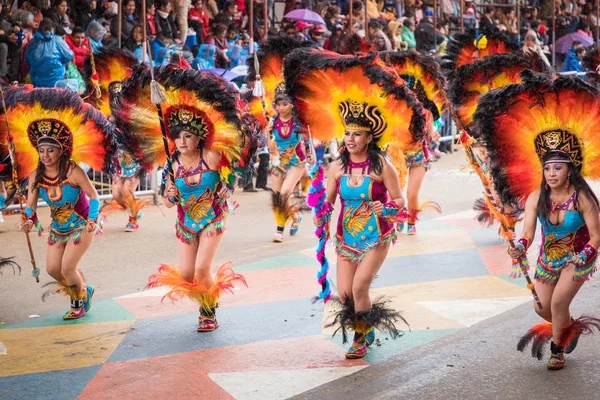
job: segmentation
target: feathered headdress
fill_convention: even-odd
[[[476,37],[474,31],[469,33],[456,35],[448,44],[446,54],[443,58],[442,67],[450,80],[454,78],[454,75],[461,66],[474,63],[482,60],[494,54],[501,54],[510,53],[518,51],[518,46],[512,43],[503,33],[497,32],[486,32]]]
[[[392,142],[402,148],[412,148],[424,138],[425,129],[424,124],[425,120],[423,107],[409,88],[393,71],[381,66],[374,53],[364,57],[343,56],[330,52],[324,52],[312,49],[301,49],[293,52],[285,60],[285,77],[289,93],[293,101],[302,124],[310,126],[313,137],[324,142],[342,138],[345,131],[350,125],[370,130],[374,134],[377,145],[383,149]]]
[[[270,106],[275,100],[275,95],[277,87],[284,82],[284,59],[289,53],[298,48],[303,48],[312,46],[311,42],[300,41],[284,36],[276,36],[271,38],[261,46],[257,53],[259,66],[259,74],[264,85],[265,91],[265,101],[267,105],[267,111],[263,109],[260,98],[254,97],[250,102],[250,111],[259,121],[263,127],[266,126],[265,111],[270,117],[274,117],[276,113]],[[257,73],[253,59],[249,57],[248,62],[248,77],[250,81],[255,81]]]
[[[85,68],[86,74],[89,78],[87,84],[87,88],[86,101],[102,111],[106,116],[111,117],[111,109],[109,101],[109,88],[112,83],[122,81],[131,77],[134,71],[139,65],[138,59],[130,53],[124,50],[103,48],[99,53],[94,54],[94,63],[100,92],[99,97],[95,90],[95,86],[92,82],[92,62],[91,57],[86,58]]]
[[[184,129],[200,136],[203,140],[203,146],[222,153],[229,163],[240,158],[240,152],[244,142],[241,131],[238,106],[240,101],[238,92],[230,83],[210,73],[164,67],[155,68],[155,80],[164,87],[165,101],[161,105],[169,141],[169,148],[171,153],[176,149],[171,134],[171,130]],[[150,86],[151,78],[149,70],[139,68],[131,78],[123,82],[120,93],[116,89],[111,92],[111,100],[112,112],[116,123],[130,142],[137,143],[135,154],[142,160],[145,168],[165,164],[166,160],[160,124],[156,109],[150,98]]]
[[[489,154],[491,163],[491,173],[497,191],[505,204],[519,204],[533,191],[541,186],[543,170],[541,159],[548,151],[558,151],[568,155],[584,177],[595,179],[600,178],[600,137],[597,130],[600,125],[600,93],[592,86],[577,78],[571,77],[559,77],[555,80],[543,75],[527,71],[522,73],[523,84],[513,84],[487,94],[482,97],[474,117],[474,126]]]
[[[402,79],[406,81],[409,87],[415,94],[424,107],[431,112],[434,120],[438,119],[443,111],[447,101],[447,96],[445,90],[446,81],[444,76],[441,72],[439,64],[431,57],[422,55],[418,53],[396,51],[380,52],[380,57],[384,62],[393,67]]]
[[[37,168],[39,159],[37,148],[40,142],[53,143],[61,148],[71,160],[77,163],[83,162],[96,170],[112,174],[114,167],[112,160],[117,151],[117,146],[114,127],[103,114],[81,100],[77,94],[64,89],[35,88],[29,85],[21,88],[10,88],[5,92],[6,108],[0,116],[0,143],[7,144],[7,119],[10,133],[14,142],[19,179],[24,179]]]
[[[456,72],[455,77],[452,81],[449,90],[450,98],[464,127],[469,128],[472,122],[479,98],[484,94],[492,90],[500,88],[513,83],[522,83],[520,73],[527,69],[539,72],[550,74],[549,70],[544,68],[545,63],[539,63],[536,56],[532,56],[521,53],[495,54],[477,62],[461,66]],[[469,132],[476,138],[476,134]]]

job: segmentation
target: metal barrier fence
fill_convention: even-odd
[[[99,200],[108,200],[112,199],[112,179],[109,175],[90,169],[87,174],[97,191],[99,196]],[[161,175],[155,170],[150,174],[148,174],[145,178],[141,180],[135,192],[135,197],[146,196],[153,196],[154,203],[156,204],[158,199],[158,191]],[[19,204],[14,204],[5,208],[5,210],[19,210]],[[46,207],[48,206],[43,200],[39,200],[37,207]]]

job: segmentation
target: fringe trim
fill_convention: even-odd
[[[178,220],[175,226],[176,230],[176,236],[180,241],[189,245],[192,241],[197,240],[201,237],[213,237],[222,234],[226,231],[226,226],[224,217],[219,219],[220,220],[214,221],[207,225],[201,230],[197,232],[189,230],[182,225],[181,225]]]

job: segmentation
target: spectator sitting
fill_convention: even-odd
[[[375,20],[371,20],[368,25],[369,31],[369,35],[372,44],[376,51],[392,51],[392,45],[390,40],[387,36],[381,29],[380,24]]]
[[[152,40],[155,37],[158,31],[157,20],[156,15],[155,17],[156,12],[156,8],[154,2],[150,1],[146,6],[146,13],[147,23],[146,27],[147,35],[149,35]]]
[[[209,30],[209,18],[208,14],[204,9],[204,0],[194,0],[193,5],[188,14],[188,25],[193,28],[196,33],[197,37],[198,43],[202,43],[203,39],[208,36]]]
[[[214,19],[214,23],[221,23],[227,26],[236,23],[239,25],[242,21],[236,21],[237,11],[238,13],[238,8],[237,4],[235,0],[229,0],[225,5],[223,11],[218,14]]]
[[[324,18],[326,23],[327,29],[331,32],[335,31],[334,30],[336,25],[340,25],[342,24],[342,20],[340,16],[340,11],[341,13],[340,7],[336,6],[330,6],[328,8]]]
[[[407,44],[402,45],[401,32],[400,28],[402,25],[399,21],[393,20],[388,23],[387,27],[387,31],[386,33],[391,41],[393,50],[398,50],[402,48],[405,49]]]
[[[121,33],[121,42],[124,43],[131,35],[134,26],[139,24],[139,20],[135,15],[136,4],[135,0],[124,0],[122,3]],[[117,38],[119,37],[118,27],[118,18],[116,17],[112,19],[110,33],[111,31],[111,35]]]
[[[141,57],[141,51],[138,51],[138,48],[141,48],[143,43],[143,34],[141,25],[136,25],[132,31],[132,36],[124,43],[123,48],[135,54],[137,50]]]
[[[227,28],[223,23],[218,23],[213,25],[213,32],[204,39],[204,44],[212,44],[216,46],[216,55],[215,64],[217,68],[223,68],[227,69],[230,61],[226,54],[229,47],[226,37]]]
[[[39,30],[27,46],[26,55],[26,60],[30,68],[30,77],[32,82],[35,87],[54,87],[56,83],[64,78],[67,64],[73,59],[73,53],[62,38],[54,35],[53,21],[46,19],[39,24]]]
[[[199,46],[198,52],[198,56],[193,60],[192,67],[197,70],[210,69],[215,68],[215,64],[216,46],[212,44],[203,44]]]
[[[301,21],[300,21],[296,23],[296,34],[295,39],[301,41],[311,40],[310,39],[310,37],[308,33],[310,28],[312,28],[314,25]]]
[[[96,0],[80,0],[73,2],[73,17],[75,26],[81,26],[85,31],[91,22],[91,21],[97,19],[97,13],[98,15]]]
[[[110,35],[105,26],[96,21],[92,21],[89,25],[86,31],[86,35],[92,48],[93,53],[98,53],[102,47],[110,48],[117,48],[117,40]]]
[[[227,33],[226,36],[228,44],[230,48],[235,45],[236,45],[238,41],[239,31],[239,26],[235,24],[231,24],[227,29]]]
[[[74,27],[72,34],[66,37],[66,42],[69,47],[74,53],[74,60],[78,70],[83,73],[84,69],[85,61],[89,55],[89,43],[85,36],[84,30],[80,27]]]
[[[552,68],[551,65],[546,56],[543,52],[542,48],[537,36],[536,32],[530,29],[525,36],[524,43],[522,49],[526,54],[536,53],[549,68]]]
[[[323,35],[325,31],[325,29],[320,25],[319,25],[312,30],[311,29],[310,36],[310,41],[315,44],[321,49],[323,49],[324,40]]]
[[[484,11],[484,16],[481,18],[479,27],[482,32],[493,32],[498,30],[494,19],[495,15],[495,9],[492,7],[486,7]]]
[[[157,31],[165,37],[178,43],[182,43],[179,39],[177,28],[173,19],[172,12],[171,13],[172,8],[171,4],[169,0],[160,0],[156,3],[159,5],[157,12]]]
[[[53,22],[55,27],[62,27],[68,35],[71,33],[71,24],[68,17],[67,12],[68,7],[67,0],[54,0],[52,9],[48,10],[45,14],[45,18],[51,19]]]
[[[34,29],[38,29],[39,23],[43,17],[40,11],[41,9],[41,4],[39,0],[30,0],[24,2],[19,10],[16,11],[13,16],[13,19],[15,23],[20,25],[25,28]]]
[[[432,22],[433,12],[432,8],[426,8],[423,19],[419,23],[415,30],[416,46],[416,50],[423,54],[428,54],[435,50],[435,43],[439,44],[446,40],[444,36],[435,30]]]
[[[573,71],[578,72],[583,72],[583,68],[581,64],[581,60],[578,56],[577,52],[579,49],[583,49],[583,44],[579,41],[573,41],[572,46],[568,53],[563,66],[562,72],[569,72]]]
[[[342,51],[342,44],[344,36],[343,33],[344,30],[342,25],[338,23],[334,28],[332,33],[330,37],[326,39],[326,40],[323,46],[325,50],[333,51],[339,53]]]
[[[407,43],[407,50],[416,49],[415,30],[415,25],[411,20],[406,19],[403,23],[401,38],[402,41]]]

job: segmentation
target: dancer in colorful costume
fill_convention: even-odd
[[[139,62],[133,55],[121,50],[104,49],[98,53],[92,55],[86,59],[86,71],[88,78],[86,101],[103,112],[107,117],[112,118],[111,101],[115,101],[114,97],[119,95],[122,81],[131,77],[135,69],[139,67]],[[134,194],[141,180],[148,171],[141,170],[139,164],[131,153],[120,151],[115,158],[116,172],[112,178],[112,187],[113,201],[103,208],[102,212],[114,210],[129,210],[129,219],[125,228],[125,232],[133,232],[139,229],[138,219],[142,216],[141,209],[149,203],[148,199],[137,200]]]
[[[83,161],[93,169],[111,173],[112,164],[111,159],[117,150],[113,125],[98,111],[83,102],[76,94],[60,89],[33,89],[30,85],[23,88],[12,88],[6,91],[6,109],[0,118],[0,137],[6,137],[10,133],[15,144],[18,179],[29,177],[27,207],[24,212],[21,228],[28,232],[34,227],[41,235],[42,228],[36,214],[37,202],[40,197],[50,206],[52,221],[49,231],[46,267],[48,274],[56,280],[57,286],[50,291],[70,295],[71,309],[64,315],[63,319],[79,319],[89,311],[94,290],[92,286],[86,284],[78,268],[79,262],[91,244],[94,234],[100,229],[98,194],[85,173],[76,163]]]
[[[596,129],[600,121],[600,94],[595,88],[576,78],[559,76],[556,80],[526,71],[522,76],[524,83],[510,85],[482,97],[474,117],[475,127],[490,155],[492,177],[503,203],[517,206],[525,200],[525,213],[521,238],[509,254],[516,260],[527,265],[527,251],[534,239],[538,219],[542,229],[542,242],[535,273],[535,288],[542,306],[534,305],[535,310],[546,322],[534,326],[519,342],[518,349],[522,351],[532,341],[532,355],[541,359],[544,345],[551,339],[551,356],[547,363],[548,369],[562,369],[565,365],[565,356],[575,349],[580,335],[591,333],[594,327],[600,329],[600,319],[588,316],[572,319],[569,305],[582,286],[596,270],[597,249],[600,244],[600,225],[598,200],[584,178],[600,178],[600,143]]]
[[[436,134],[434,130],[434,122],[439,120],[447,101],[445,90],[445,78],[441,73],[439,65],[433,58],[415,53],[395,52],[380,52],[380,57],[389,65],[393,67],[403,80],[407,82],[408,86],[414,93],[425,108],[426,117],[427,137],[416,149],[404,150],[405,165],[408,170],[407,201],[409,216],[407,223],[407,234],[412,235],[417,233],[416,222],[421,211],[428,208],[441,212],[440,206],[435,202],[427,201],[419,206],[419,192],[426,173],[429,169],[433,160],[431,156],[429,147]],[[395,144],[391,142],[386,151],[390,153],[395,152]],[[403,187],[404,182],[400,182]]]
[[[315,50],[297,50],[286,57],[286,81],[300,118],[310,129],[313,136],[318,140],[329,141],[335,138],[344,140],[339,158],[330,165],[327,182],[327,197],[323,209],[317,212],[314,222],[317,227],[330,224],[336,199],[339,195],[342,204],[335,237],[337,260],[337,285],[341,310],[332,322],[341,329],[346,343],[348,328],[355,331],[353,343],[346,355],[347,358],[363,358],[375,337],[374,327],[388,331],[393,336],[399,335],[394,321],[403,320],[400,314],[388,308],[383,300],[370,301],[369,290],[371,283],[386,258],[390,246],[396,239],[396,224],[404,220],[404,202],[396,169],[384,156],[383,149],[393,141],[403,150],[414,146],[425,138],[425,117],[423,107],[397,74],[376,64],[376,53],[363,57],[342,56]]]
[[[307,160],[305,138],[294,112],[293,106],[286,92],[283,69],[284,58],[294,49],[310,46],[310,44],[285,37],[275,37],[264,43],[258,52],[259,70],[258,75],[253,61],[249,59],[249,77],[254,80],[260,74],[261,81],[254,84],[264,84],[265,94],[263,99],[256,98],[249,103],[251,111],[259,121],[263,121],[270,131],[271,139],[270,149],[272,154],[271,167],[272,208],[274,213],[277,226],[273,241],[278,243],[283,241],[285,227],[289,220],[293,220],[289,232],[292,237],[297,233],[301,219],[301,212],[305,210],[303,202],[291,203],[290,196],[306,171],[306,164]],[[267,109],[270,103],[275,113]]]
[[[242,276],[234,273],[228,264],[221,266],[214,278],[211,274],[211,265],[221,243],[226,226],[226,219],[236,206],[229,199],[233,191],[233,175],[230,163],[240,160],[240,153],[243,143],[238,110],[239,94],[229,83],[211,73],[203,73],[190,70],[178,70],[165,67],[155,69],[156,81],[164,87],[165,101],[159,106],[164,120],[170,155],[163,175],[166,188],[164,200],[167,208],[177,208],[176,232],[178,243],[179,269],[169,265],[162,265],[157,272],[149,278],[147,288],[170,286],[172,290],[164,297],[174,300],[187,296],[200,304],[198,332],[214,331],[219,325],[215,315],[220,295],[225,291],[231,292],[235,281],[245,282]],[[131,134],[157,138],[161,135],[161,125],[155,105],[150,102],[151,74],[146,70],[135,74],[132,79],[124,82],[120,103],[119,118],[126,120]],[[157,145],[144,159],[155,157]]]

